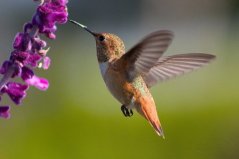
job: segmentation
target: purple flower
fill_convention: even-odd
[[[38,62],[43,58],[38,54],[29,54],[27,61],[26,59],[26,64],[32,66],[33,67],[37,67],[38,66]]]
[[[24,81],[29,85],[34,86],[39,89],[44,91],[48,89],[49,85],[49,84],[48,80],[44,78],[38,77],[34,75],[33,77],[26,80]]]
[[[68,0],[56,0],[52,2],[55,3],[58,5],[65,6],[68,2]]]
[[[12,69],[13,71],[11,77],[14,78],[15,76],[19,76],[21,73],[21,68],[18,63],[16,63],[14,64],[13,62],[9,61],[4,61],[0,69],[0,74],[7,74],[8,71]]]
[[[12,66],[12,62],[8,61],[4,61],[0,69],[0,73],[2,74],[6,74],[6,73],[11,66]]]
[[[0,117],[7,119],[10,118],[10,107],[8,106],[0,106]]]
[[[24,62],[28,59],[29,55],[30,57],[29,52],[26,51],[26,52],[18,50],[14,50],[11,54],[10,59],[12,62],[13,63],[18,63],[22,65],[23,65],[27,62]]]
[[[26,52],[26,51],[35,53],[37,50],[41,50],[43,48],[47,46],[45,45],[47,45],[45,41],[40,39],[37,35],[37,37],[30,37],[32,36],[28,33],[29,29],[30,28],[26,29],[26,28],[24,29],[28,31],[24,33],[18,33],[15,37],[15,39],[13,43],[13,48],[16,50]],[[27,27],[28,27],[28,25],[24,26]]]
[[[48,45],[47,44],[44,40],[42,40],[38,37],[36,37],[32,39],[32,44],[33,42],[32,47],[32,51],[39,50],[40,50]]]
[[[38,66],[38,62],[42,59],[42,56],[38,54],[26,51],[25,52],[16,50],[14,51],[13,51],[11,56],[10,59],[15,62],[19,62],[20,64],[24,66],[25,65],[30,65],[32,67],[36,67]]]
[[[32,45],[31,40],[31,36],[27,33],[17,33],[17,36],[16,34],[15,39],[13,43],[13,47],[14,49],[22,51],[31,50]]]
[[[34,72],[29,68],[27,67],[23,67],[22,69],[21,78],[25,81],[32,78],[34,76]]]
[[[65,5],[69,1],[65,0],[54,0],[50,1],[48,0],[40,6],[38,8],[36,13],[33,18],[32,23],[33,24],[38,26],[39,30],[40,33],[44,33],[47,37],[51,39],[55,39],[55,32],[57,28],[56,25],[56,23],[63,24],[67,22],[68,13]]]
[[[0,101],[3,94],[7,94],[12,100],[15,104],[19,105],[26,96],[26,92],[29,86],[33,86],[39,89],[44,91],[48,89],[49,83],[47,79],[39,77],[34,74],[33,69],[37,67],[39,68],[48,69],[52,60],[46,55],[49,50],[49,46],[47,49],[47,43],[39,37],[42,33],[51,39],[55,39],[56,37],[55,33],[57,29],[56,24],[63,24],[67,22],[68,14],[66,5],[68,2],[68,0],[33,0],[36,1],[41,1],[40,5],[37,7],[36,12],[32,18],[31,22],[27,22],[24,26],[23,32],[17,33],[14,39],[13,44],[13,50],[11,53],[9,60],[4,61],[0,69],[0,73],[3,77],[0,81]],[[0,117],[5,118],[10,118],[10,106],[0,106]],[[24,84],[19,83],[11,81],[14,77],[19,77],[23,80]]]
[[[43,69],[47,70],[49,67],[51,63],[51,59],[50,58],[46,56],[43,60]]]
[[[7,83],[5,87],[1,90],[1,93],[7,93],[12,100],[15,104],[19,105],[23,99],[26,95],[26,90],[28,89],[28,85],[24,85],[19,83],[12,82],[8,82],[10,83]]]

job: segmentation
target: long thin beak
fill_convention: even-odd
[[[76,21],[72,20],[69,20],[70,22],[78,26],[79,26],[84,29],[88,32],[94,36],[98,35],[97,34],[88,29],[87,26],[81,24]]]

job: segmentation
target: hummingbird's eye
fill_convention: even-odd
[[[105,40],[105,37],[101,35],[100,37],[99,35],[99,41],[101,41],[101,42]]]

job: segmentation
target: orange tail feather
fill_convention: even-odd
[[[149,104],[151,105],[147,104],[148,105],[144,104],[143,104],[143,105],[137,107],[137,111],[143,116],[147,119],[158,135],[163,137],[164,138],[165,138],[164,135],[162,127],[158,117],[156,108],[154,104]]]

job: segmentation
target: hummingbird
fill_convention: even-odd
[[[166,30],[162,30],[156,31],[148,35],[144,38],[127,52],[125,50],[124,42],[116,35],[109,33],[99,33],[91,31],[88,27],[73,20],[69,21],[84,29],[91,34],[95,38],[96,44],[97,57],[101,74],[106,85],[111,94],[121,103],[121,110],[125,117],[129,117],[133,115],[133,108],[148,121],[158,135],[164,137],[163,130],[158,115],[155,102],[150,92],[150,88],[156,84],[184,74],[200,68],[215,59],[214,55],[202,53],[194,53],[180,54],[168,56],[162,56],[172,42],[174,35],[172,31]]]

